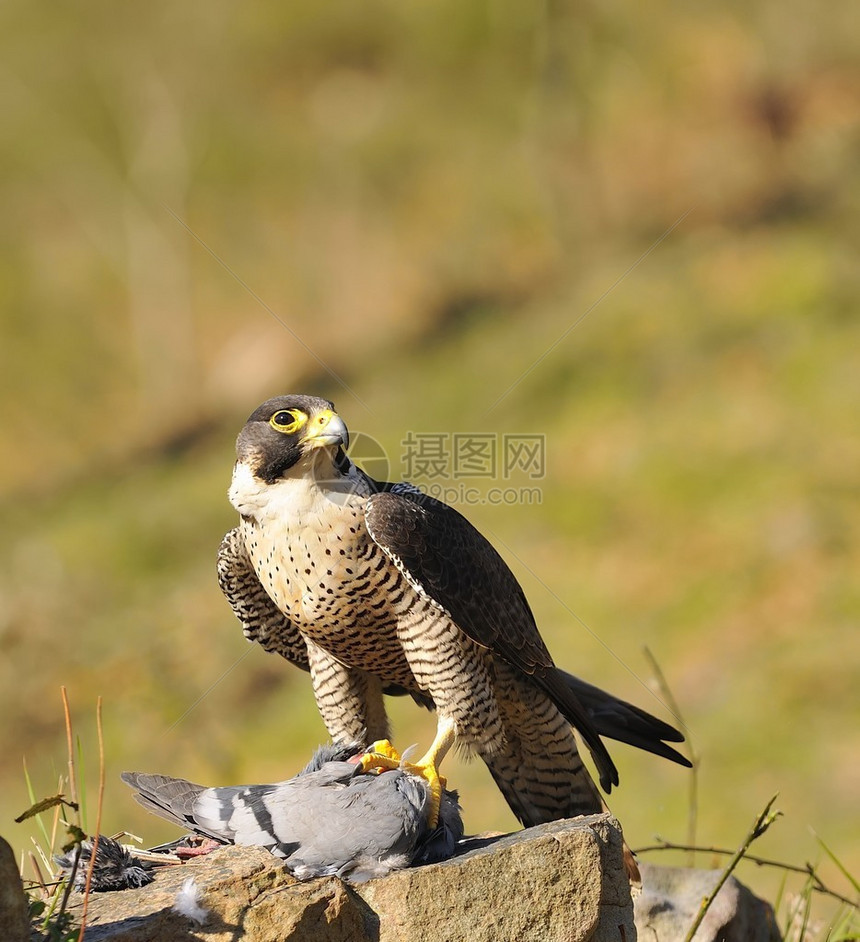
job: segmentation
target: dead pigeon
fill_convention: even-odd
[[[282,859],[298,879],[335,875],[357,883],[412,865],[442,860],[452,855],[464,831],[456,792],[444,790],[438,826],[430,829],[427,811],[431,793],[425,779],[405,769],[364,772],[355,759],[364,751],[356,745],[321,746],[307,767],[292,779],[268,785],[247,785],[209,788],[183,780],[155,774],[124,772],[121,778],[135,790],[138,802],[150,811],[196,833],[223,843],[263,846]]]

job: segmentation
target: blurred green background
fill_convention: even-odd
[[[305,673],[247,646],[214,580],[214,553],[235,517],[226,499],[236,433],[254,407],[269,395],[298,390],[332,397],[349,426],[382,442],[396,478],[409,432],[532,432],[548,438],[541,505],[460,507],[500,548],[522,582],[558,663],[666,717],[642,649],[647,644],[663,667],[702,758],[699,841],[733,846],[773,791],[785,816],[758,850],[799,863],[821,856],[810,828],[860,872],[860,486],[860,265],[859,7],[849,2],[682,4],[404,2],[68,4],[13,0],[0,7],[0,291],[2,295],[0,471],[0,707],[3,717],[0,831],[19,848],[30,839],[11,819],[27,805],[22,756],[41,794],[51,793],[66,763],[59,686],[68,686],[92,789],[96,778],[95,697],[103,695],[108,777],[104,831],[127,827],[154,842],[176,833],[138,810],[117,778],[123,768],[167,772],[212,784],[275,780],[294,773],[324,736]],[[611,800],[633,846],[686,834],[688,773],[663,761],[617,746],[622,785]],[[448,764],[471,831],[514,824],[482,764]],[[397,743],[429,742],[434,721],[411,704],[394,703]],[[779,876],[750,870],[741,876],[770,893]]]

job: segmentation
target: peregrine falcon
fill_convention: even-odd
[[[459,512],[410,485],[374,481],[348,458],[349,432],[331,402],[302,394],[270,398],[252,413],[240,434],[229,497],[241,520],[223,539],[218,558],[219,583],[249,639],[309,671],[318,708],[334,742],[370,742],[379,767],[395,767],[401,760],[390,744],[383,694],[409,695],[437,713],[437,733],[426,754],[409,768],[422,772],[432,788],[431,821],[437,816],[444,781],[437,772],[440,763],[453,744],[483,759],[516,816],[526,826],[603,810],[603,801],[580,757],[572,726],[590,750],[604,791],[618,783],[618,772],[600,736],[619,738],[688,766],[688,761],[662,741],[684,741],[677,729],[558,670],[541,637],[522,588],[497,551]]]

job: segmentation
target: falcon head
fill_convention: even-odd
[[[247,467],[255,478],[266,484],[271,484],[282,478],[293,468],[301,475],[306,464],[308,468],[319,462],[324,466],[324,471],[335,476],[346,473],[350,464],[345,452],[349,444],[349,433],[343,421],[336,413],[332,402],[316,397],[300,395],[288,395],[267,400],[252,413],[237,438],[237,463]]]

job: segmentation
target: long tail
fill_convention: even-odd
[[[598,752],[593,746],[597,735],[622,741],[689,767],[690,762],[665,742],[682,742],[684,737],[679,731],[643,710],[558,669],[538,683],[497,662],[496,696],[504,726],[505,738],[500,749],[481,754],[514,814],[527,827],[562,818],[598,813],[609,810],[602,795],[583,764],[571,726],[581,730],[583,716],[587,717],[587,743],[598,764],[604,790],[617,782],[617,772],[604,747]],[[635,885],[641,882],[635,858],[625,842],[624,863],[629,879]]]
[[[525,677],[497,669],[496,695],[505,730],[505,738],[500,750],[481,755],[511,809],[526,828],[558,819],[600,813],[610,810],[581,759],[570,721],[545,691]],[[625,841],[622,849],[624,868],[632,886],[641,886],[641,876],[634,855]],[[618,710],[615,704],[627,705],[594,688],[599,697],[593,699],[599,705],[613,705],[613,716]],[[572,683],[572,696],[580,683],[577,678],[565,674]],[[599,732],[606,734],[600,724],[594,723]],[[640,711],[632,707],[637,718]]]
[[[675,728],[634,705],[620,699],[562,670],[557,672],[585,709],[599,735],[628,744],[670,760],[686,767],[692,767],[689,760],[665,742],[684,742],[684,735]]]
[[[582,762],[571,726],[580,729],[583,714],[588,717],[591,734],[586,741],[592,751],[595,734],[624,742],[689,767],[690,762],[664,741],[683,742],[683,735],[674,728],[637,707],[560,670],[538,683],[497,661],[496,694],[504,725],[505,739],[501,749],[480,753],[514,813],[526,827],[561,818],[600,812],[606,808],[603,798]],[[603,747],[602,754],[608,760],[598,764],[604,791],[617,782],[617,772]]]
[[[602,740],[603,736],[628,743],[689,767],[690,762],[664,741],[681,742],[684,737],[679,731],[641,709],[555,667],[532,676],[515,678],[510,672],[507,680],[496,685],[497,694],[506,687],[516,686],[520,699],[530,693],[537,719],[537,730],[533,729],[535,720],[521,716],[522,711],[509,707],[510,718],[506,722],[506,736],[512,741],[519,737],[521,742],[515,751],[523,752],[529,748],[526,744],[535,738],[556,751],[555,758],[568,775],[574,774],[574,766],[582,767],[568,725],[575,728],[587,746],[596,765],[601,786],[607,794],[619,782],[617,769]],[[561,757],[576,754],[576,762]],[[555,710],[548,710],[547,697]],[[538,687],[543,696],[537,696]]]
[[[135,790],[135,799],[148,811],[162,817],[188,831],[204,834],[222,842],[226,840],[224,834],[213,831],[201,826],[195,817],[194,804],[201,794],[209,789],[183,779],[173,778],[158,774],[131,772],[122,772],[121,779]]]
[[[602,812],[604,806],[600,793],[581,759],[570,723],[547,692],[527,677],[497,661],[495,691],[504,729],[504,742],[498,749],[479,752],[515,815],[527,827],[562,818]]]

